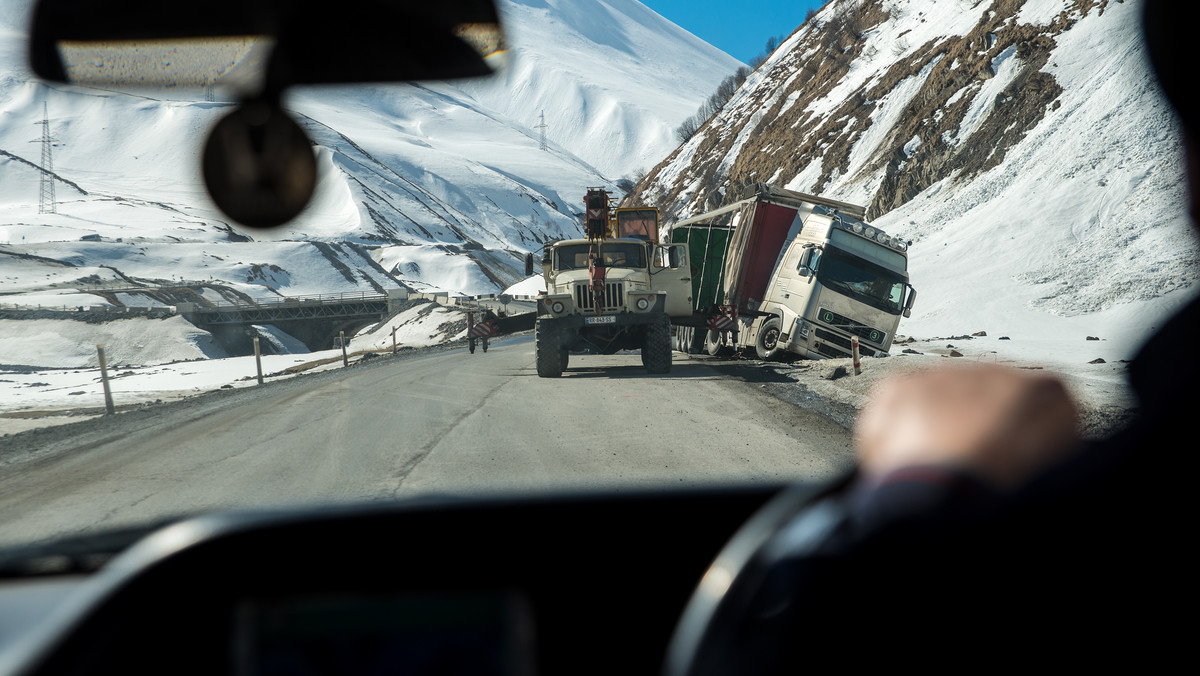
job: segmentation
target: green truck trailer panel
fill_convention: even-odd
[[[672,232],[672,243],[687,243],[689,246],[694,304],[694,309],[700,309],[715,305],[723,304],[723,274],[731,229],[717,226],[685,226],[675,228]]]

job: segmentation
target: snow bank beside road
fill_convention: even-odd
[[[211,344],[211,335],[174,316],[165,320],[137,318],[93,324],[68,320],[0,320],[0,435],[80,419],[48,415],[54,412],[91,416],[103,411],[104,402],[95,344],[105,343],[113,396],[118,407],[175,400],[214,390],[256,385],[256,368],[254,356],[231,357]],[[425,301],[402,312],[385,322],[366,329],[348,343],[352,362],[364,357],[363,353],[391,351],[391,328],[396,327],[397,346],[405,348],[429,347],[455,341],[465,335],[465,312]],[[293,354],[262,355],[263,376],[274,379],[301,373],[342,367],[341,349],[299,353],[304,346],[287,334],[270,327],[255,327],[276,350]]]
[[[883,358],[862,358],[862,375],[853,375],[852,359],[840,359],[773,364],[770,368],[789,382],[767,382],[761,386],[775,396],[794,404],[820,412],[847,428],[852,428],[859,410],[869,402],[872,389],[884,379],[923,369],[961,366],[972,363],[989,363],[1055,376],[1062,380],[1078,404],[1081,430],[1088,437],[1102,436],[1116,429],[1130,418],[1135,402],[1127,381],[1127,362],[1106,360],[1102,363],[1052,364],[1031,359],[1030,354],[1040,354],[1036,346],[1021,346],[1020,341],[1004,340],[997,336],[959,337],[925,339],[893,346],[891,356]],[[1104,351],[1103,341],[1089,341],[1081,340],[1080,354],[1094,354]]]
[[[505,289],[503,293],[514,296],[535,296],[546,291],[546,286],[544,277],[539,274],[519,282]]]
[[[57,368],[93,367],[98,365],[96,344],[105,344],[108,362],[115,367],[121,364],[145,365],[192,359],[224,357],[228,354],[216,344],[211,335],[178,316],[165,319],[132,318],[99,323],[69,320],[46,319],[24,320],[0,320],[0,364]]]
[[[392,347],[392,329],[396,330],[395,339],[397,347],[424,347],[453,341],[466,336],[466,313],[459,309],[444,306],[431,302],[426,302],[398,313],[387,321],[361,331],[349,341],[349,348],[357,351],[366,350],[390,351]]]

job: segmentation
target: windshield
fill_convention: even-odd
[[[587,269],[590,257],[594,255],[601,264],[607,267],[646,268],[646,246],[630,243],[607,243],[596,246],[584,244],[560,246],[555,249],[554,256],[555,261],[554,266],[556,270],[568,270]]]
[[[897,274],[830,246],[823,251],[817,267],[817,278],[828,287],[846,294],[860,301],[893,314],[899,314],[902,310],[906,282]]]
[[[658,227],[656,210],[650,209],[642,210],[625,210],[617,212],[617,237],[625,237],[638,238],[648,240],[654,239]]]
[[[748,48],[706,42],[688,26],[697,9],[658,2],[601,2],[498,0],[504,32],[505,71],[488,78],[379,83],[371,45],[343,54],[317,40],[298,51],[296,67],[340,64],[343,85],[285,87],[277,101],[225,86],[118,87],[122,64],[138,78],[158,69],[134,53],[74,51],[73,68],[104,70],[104,85],[45,83],[29,73],[27,40],[34,1],[4,1],[0,13],[0,545],[88,533],[187,514],[246,508],[556,491],[638,490],[824,480],[853,467],[856,413],[887,374],[960,358],[1067,374],[1089,398],[1081,414],[1096,435],[1122,423],[1132,406],[1125,361],[1193,292],[1200,253],[1188,228],[1179,136],[1145,64],[1136,3],[840,0],[802,5],[799,18],[745,8],[775,23]],[[589,273],[589,254],[584,226],[628,208],[624,224],[651,238],[657,209],[664,266],[650,265],[647,245],[630,240],[595,245],[603,271]],[[241,194],[243,207],[294,195],[299,215],[277,227],[244,226],[212,193],[214,183]],[[851,331],[817,322],[813,290],[823,286],[861,302],[826,306],[848,325],[885,336],[854,370]],[[255,51],[234,69],[237,45],[185,56],[231,74],[260,61],[289,70]],[[874,256],[836,248],[837,209],[888,237],[846,239]],[[814,277],[784,251],[789,236],[824,248]],[[696,223],[671,235],[670,224],[724,208],[720,228]],[[908,257],[907,279],[872,262]],[[316,14],[310,34],[323,35],[326,14]],[[347,31],[337,50],[360,39]],[[585,205],[590,189],[607,195]]]

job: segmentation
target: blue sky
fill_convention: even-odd
[[[823,0],[760,0],[749,2],[742,0],[640,0],[646,5],[673,22],[743,62],[747,62],[764,50],[765,43],[770,36],[785,36],[801,24],[809,8],[818,8],[824,4]]]

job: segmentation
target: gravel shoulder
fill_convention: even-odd
[[[1127,382],[1127,363],[1106,363],[1054,364],[1015,356],[999,338],[959,336],[952,338],[935,338],[894,345],[889,357],[861,359],[861,375],[854,375],[852,359],[808,360],[765,363],[755,360],[742,360],[735,356],[720,358],[693,355],[687,358],[729,363],[729,368],[757,369],[762,372],[747,381],[756,381],[765,392],[800,407],[816,411],[848,429],[853,429],[858,412],[870,399],[872,388],[885,379],[924,369],[959,366],[971,363],[992,363],[1052,375],[1061,379],[1076,401],[1079,411],[1081,432],[1088,438],[1103,437],[1122,427],[1136,411],[1136,401]]]

